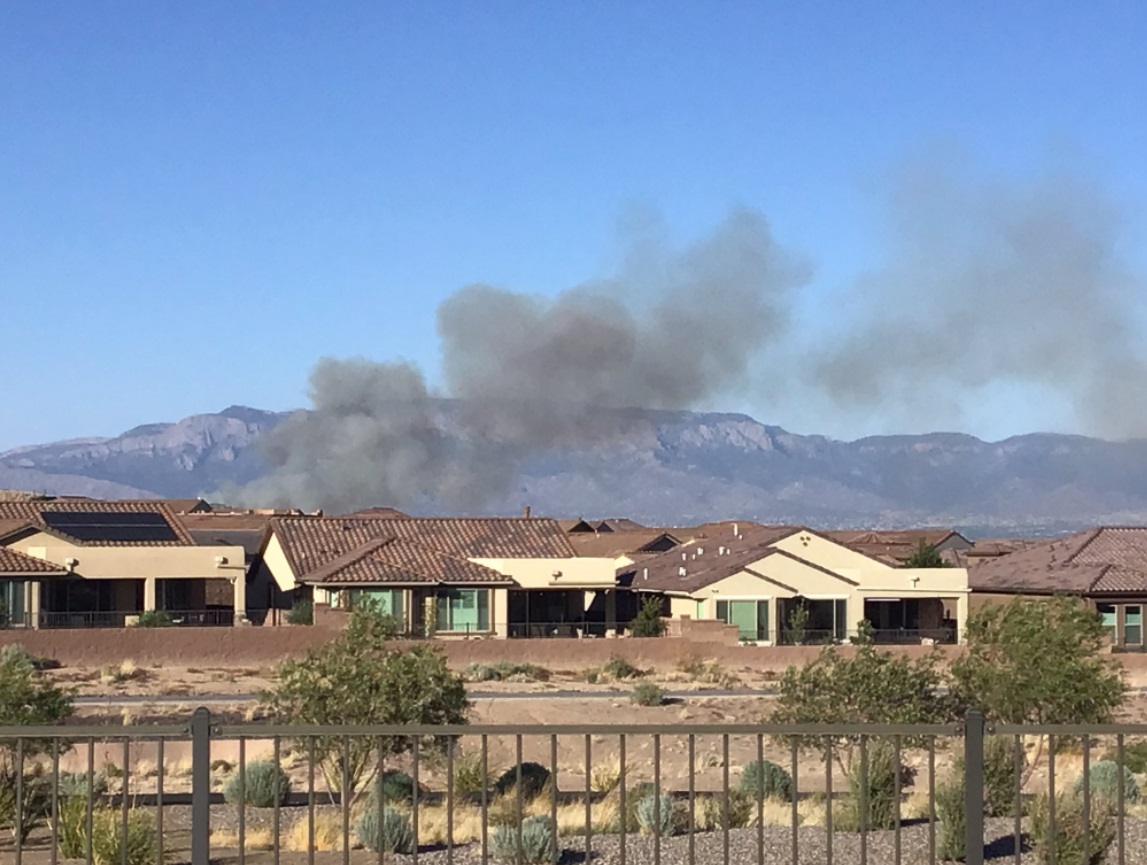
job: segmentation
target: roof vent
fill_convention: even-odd
[[[678,572],[679,576],[683,577],[687,575],[687,570],[685,566],[680,566]]]
[[[723,545],[718,547],[718,556],[724,556],[726,553],[726,549]]]
[[[696,552],[697,556],[699,556],[703,555],[703,549],[702,547],[698,547]]]
[[[684,551],[682,553],[682,561],[686,561],[688,557],[688,553]]]
[[[734,523],[732,528],[734,537],[740,538],[739,527],[739,523]]]
[[[648,569],[647,567],[643,569],[643,579],[646,580],[648,579]]]

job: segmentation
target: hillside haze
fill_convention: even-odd
[[[1147,441],[1111,442],[1079,436],[1030,434],[991,443],[963,434],[870,437],[851,442],[791,433],[741,414],[629,411],[621,435],[589,450],[546,453],[525,462],[511,492],[484,506],[485,513],[514,514],[528,503],[537,515],[629,516],[644,522],[669,525],[728,518],[804,523],[824,528],[952,525],[973,534],[1049,533],[1098,524],[1147,523]],[[111,438],[87,438],[21,447],[0,454],[0,488],[101,497],[192,497],[252,481],[266,472],[256,441],[287,415],[235,406],[216,414],[195,415],[174,423],[148,423]],[[407,507],[413,512],[434,512],[433,501]],[[444,428],[457,406],[443,402]]]

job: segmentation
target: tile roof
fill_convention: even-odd
[[[644,549],[662,542],[676,546],[688,539],[688,535],[677,536],[658,529],[644,529],[618,532],[596,533],[574,533],[569,535],[569,541],[579,557],[593,557],[616,558],[621,556],[652,552],[663,552],[663,550],[650,550]]]
[[[0,502],[0,523],[24,523],[40,531],[62,537],[72,543],[85,546],[185,546],[196,545],[194,540],[165,502],[132,500],[106,501],[86,499],[54,499],[50,500]],[[129,513],[153,513],[161,515],[174,534],[174,539],[146,541],[94,540],[80,540],[69,536],[61,530],[48,528],[41,515],[50,512],[131,514]]]
[[[326,585],[333,584],[485,583],[512,583],[511,579],[494,570],[455,556],[448,555],[407,540],[388,536],[373,540],[301,577],[301,581]]]
[[[735,574],[757,561],[772,555],[782,555],[795,558],[773,547],[776,542],[801,530],[799,526],[781,527],[755,527],[736,535],[716,535],[705,540],[699,540],[618,570],[619,576],[632,576],[632,588],[642,590],[691,593]]]
[[[42,559],[29,556],[10,548],[0,547],[0,573],[6,576],[40,574],[65,574],[66,570],[60,566]]]
[[[973,591],[1053,594],[1059,592],[1085,595],[1111,593],[1147,593],[1147,527],[1103,527],[1040,543],[978,564],[969,570],[969,582]]]
[[[937,547],[954,537],[972,546],[959,533],[951,529],[932,529],[882,530],[832,530],[821,532],[823,536],[892,566],[900,566],[917,552],[922,541],[927,547]],[[954,562],[955,556],[945,557]]]
[[[340,517],[300,517],[275,517],[270,524],[295,575],[310,574],[335,559],[360,549],[371,542],[386,538],[401,539],[455,558],[572,558],[577,554],[567,538],[554,520],[530,518],[400,518]]]

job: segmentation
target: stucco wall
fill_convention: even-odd
[[[104,547],[75,545],[49,534],[39,532],[8,544],[11,548],[28,555],[62,565],[69,559],[76,559],[75,576],[102,579],[234,577],[245,572],[245,552],[240,546],[114,546]],[[220,567],[216,557],[224,557],[227,562]]]

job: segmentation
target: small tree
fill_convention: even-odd
[[[1100,654],[1107,634],[1097,614],[1075,599],[1061,597],[1048,600],[1017,600],[1005,605],[989,605],[967,620],[967,652],[951,664],[952,691],[961,709],[977,708],[991,721],[1012,724],[1096,724],[1110,722],[1125,696],[1126,688],[1119,663]],[[1038,763],[1038,754],[1029,767]]]
[[[72,697],[44,677],[27,651],[20,645],[9,645],[0,650],[0,726],[43,726],[57,724],[72,713]],[[0,825],[11,829],[14,834],[19,823],[21,836],[25,837],[46,814],[49,787],[41,772],[36,769],[29,770],[26,760],[53,749],[53,740],[23,740],[23,762],[19,759],[16,742],[11,740],[0,742]],[[17,775],[22,777],[23,801],[17,804],[15,794]]]
[[[950,563],[944,560],[940,552],[934,547],[929,545],[921,538],[916,550],[903,564],[903,568],[938,568],[951,567]]]
[[[441,650],[425,645],[399,649],[389,642],[393,624],[375,603],[357,604],[342,635],[323,646],[309,651],[303,659],[285,661],[277,671],[277,685],[261,696],[261,702],[277,720],[287,724],[358,725],[438,725],[465,724],[468,705],[462,678],[450,671]],[[371,783],[379,761],[373,757],[377,743],[390,755],[402,754],[412,746],[411,737],[399,736],[382,738],[333,736],[314,739],[315,757],[331,790],[352,797]],[[309,753],[310,738],[295,744],[300,753]],[[430,745],[442,748],[446,741],[433,741]]]
[[[666,628],[665,623],[661,615],[662,611],[661,599],[657,597],[648,597],[643,600],[641,608],[632,623],[632,636],[637,637],[659,637],[664,635]]]
[[[847,657],[836,647],[825,647],[817,658],[800,667],[790,667],[781,680],[779,697],[768,721],[775,724],[924,724],[947,723],[954,717],[951,701],[937,693],[941,680],[939,652],[935,652],[916,660],[878,650],[870,644],[861,644],[853,657]],[[851,771],[854,751],[860,736],[835,737],[795,737],[798,745],[816,748],[826,758],[831,754],[845,772]],[[904,739],[906,745],[920,744]]]
[[[787,620],[784,634],[786,643],[792,645],[802,645],[806,642],[809,614],[806,605],[802,602],[792,609]]]

